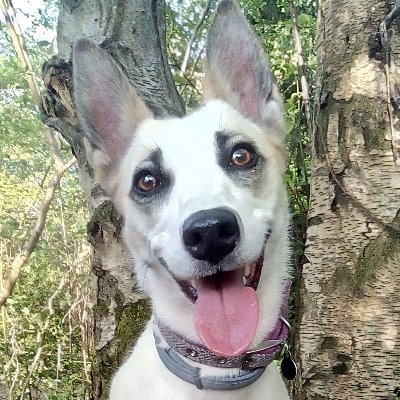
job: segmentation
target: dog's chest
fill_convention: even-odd
[[[275,365],[271,364],[260,379],[250,386],[239,390],[216,391],[212,390],[199,390],[193,385],[178,378],[166,369],[157,355],[152,332],[152,324],[150,323],[140,338],[137,345],[127,361],[114,378],[111,390],[111,398],[121,400],[246,400],[289,400],[284,383]]]

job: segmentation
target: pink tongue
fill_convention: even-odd
[[[251,287],[244,287],[241,270],[229,272],[225,272],[220,275],[221,279],[218,277],[204,278],[197,280],[197,288],[198,298],[195,304],[195,323],[196,331],[206,347],[214,353],[220,356],[233,356],[238,355],[246,351],[250,345],[254,337],[258,324],[260,311],[256,292]]]

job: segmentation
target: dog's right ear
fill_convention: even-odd
[[[74,46],[73,59],[74,94],[78,117],[86,136],[85,145],[88,160],[94,170],[96,178],[106,191],[112,192],[111,174],[127,150],[132,137],[139,124],[145,119],[152,117],[152,113],[138,95],[119,66],[107,52],[92,42],[86,39],[79,39]]]
[[[220,99],[230,104],[245,116],[264,128],[269,133],[275,134],[282,140],[285,134],[283,115],[283,102],[267,57],[258,38],[234,0],[220,0],[213,22],[209,30],[207,48],[204,90],[206,100],[215,99]]]

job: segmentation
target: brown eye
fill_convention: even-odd
[[[152,191],[157,188],[160,183],[157,178],[148,171],[146,171],[140,175],[137,180],[135,185],[137,189],[141,192],[147,193]]]
[[[248,167],[253,166],[255,159],[256,161],[256,156],[255,152],[253,152],[245,148],[238,148],[232,152],[231,161],[231,165],[238,167]]]

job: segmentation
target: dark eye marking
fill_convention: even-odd
[[[244,135],[234,132],[223,130],[215,133],[215,140],[218,164],[237,185],[247,187],[257,187],[261,182],[264,175],[265,159],[258,149],[255,143]]]
[[[155,201],[160,201],[168,191],[171,181],[171,177],[165,170],[163,166],[162,154],[159,148],[150,153],[147,159],[143,160],[136,169],[133,177],[131,191],[130,190],[131,196],[137,203],[147,203]]]
[[[218,131],[215,135],[216,141],[218,162],[222,168],[233,170],[249,170],[255,168],[258,162],[262,157],[258,152],[254,144],[243,136],[233,132],[223,131]]]

